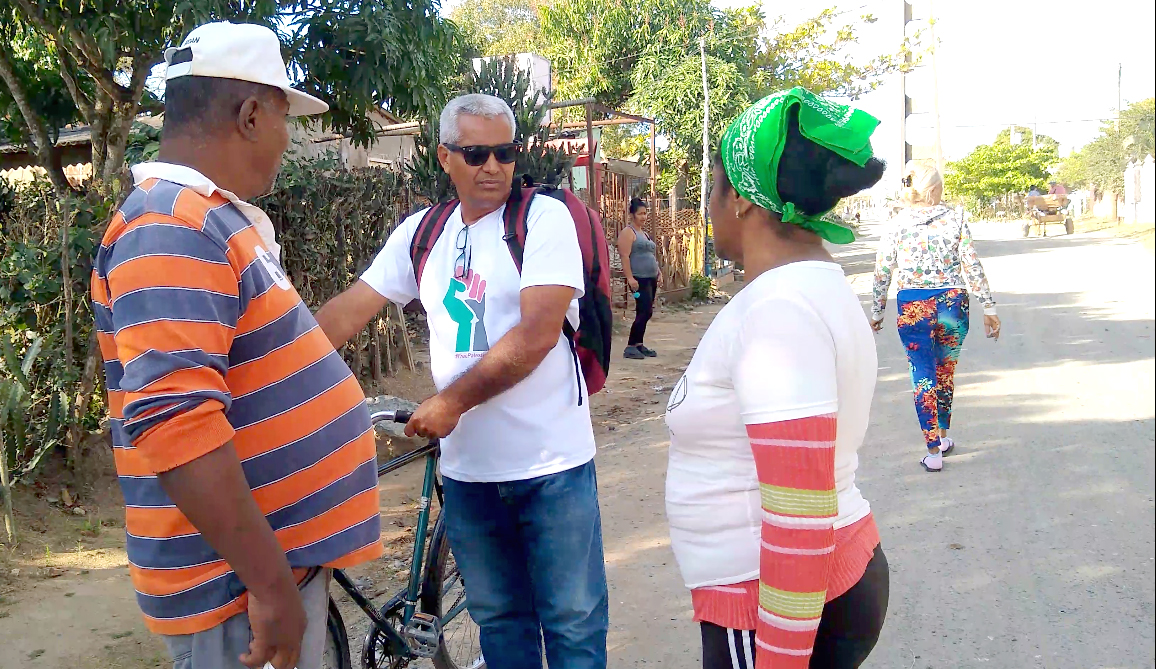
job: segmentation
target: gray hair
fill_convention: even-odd
[[[458,120],[461,115],[479,116],[489,119],[501,117],[505,119],[514,133],[516,129],[515,118],[510,106],[503,100],[494,96],[482,94],[467,94],[452,99],[445,107],[440,115],[439,132],[439,141],[444,144],[457,144],[462,140]]]

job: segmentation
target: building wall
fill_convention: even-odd
[[[371,167],[383,167],[399,169],[412,158],[415,152],[415,137],[406,135],[381,137],[377,138],[368,148],[355,146],[350,140],[318,132],[295,125],[291,130],[291,147],[289,152],[291,156],[319,158],[330,152],[334,152],[340,160],[342,167],[348,168]]]

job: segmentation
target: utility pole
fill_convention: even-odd
[[[903,113],[899,127],[899,141],[901,152],[901,171],[906,165],[912,158],[910,147],[906,140],[906,122],[912,111],[911,101],[906,92],[907,71],[912,63],[910,52],[904,54],[905,66],[900,75],[900,96],[903,107]],[[912,7],[909,1],[903,1],[903,20],[902,29],[905,39],[907,26],[912,20]]]
[[[1121,124],[1122,93],[1122,63],[1119,63],[1118,68],[1118,86],[1117,109],[1116,130],[1119,131]]]
[[[704,103],[703,101],[702,163],[700,177],[700,214],[703,226],[704,238],[704,257],[703,262],[704,276],[710,276],[709,268],[710,262],[707,251],[709,241],[707,231],[707,182],[709,174],[710,155],[709,134],[709,85],[705,47],[706,38],[704,34],[699,41],[702,69]]]
[[[936,168],[942,176],[945,167],[942,147],[939,92],[937,58],[938,45],[935,35],[935,20],[932,0],[928,0],[929,22],[929,27],[931,39],[931,50],[933,83],[935,135]]]

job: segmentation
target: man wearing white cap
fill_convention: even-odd
[[[270,219],[247,201],[271,189],[288,143],[288,116],[326,112],[327,104],[291,88],[275,34],[262,26],[213,23],[194,29],[180,47],[166,51],[165,123],[157,161],[132,168],[136,186],[109,224],[94,262],[92,300],[104,364],[115,459],[126,506],[127,551],[137,599],[149,628],[164,637],[177,669],[231,669],[239,666],[319,669],[325,637],[330,569],[363,563],[381,555],[374,437],[361,388],[285,275]]]

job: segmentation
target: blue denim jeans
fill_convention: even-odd
[[[449,542],[467,591],[469,614],[479,625],[481,646],[487,665],[496,669],[541,669],[543,640],[549,669],[605,669],[607,661],[608,600],[594,462],[572,469],[531,479],[498,483],[470,483],[444,478],[445,512]]]

